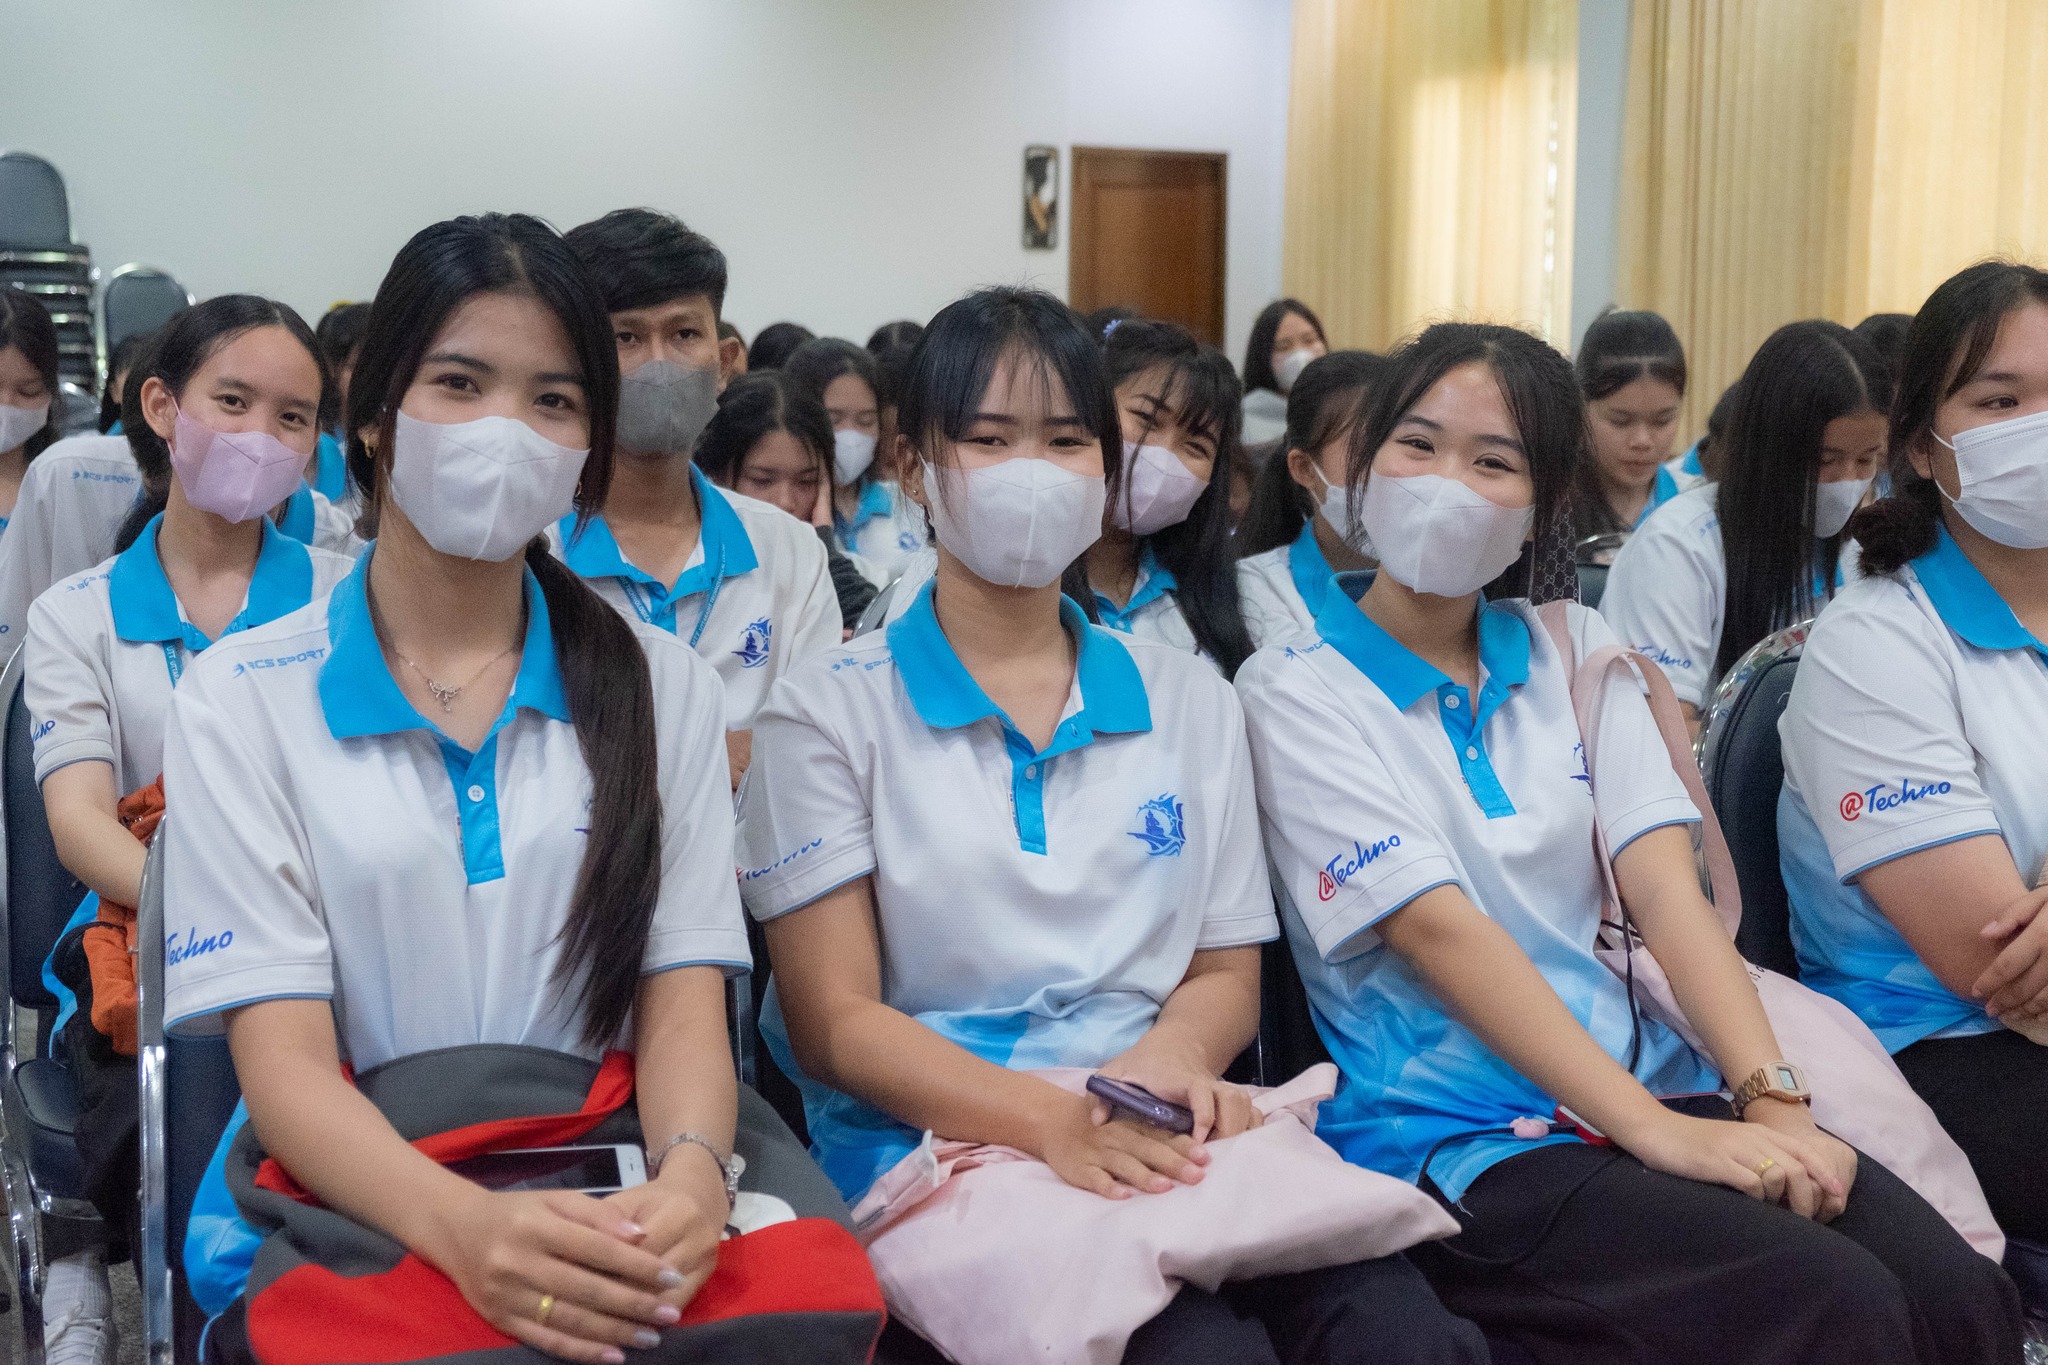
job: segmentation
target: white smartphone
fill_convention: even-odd
[[[631,1144],[598,1144],[510,1150],[484,1154],[447,1164],[450,1171],[493,1191],[571,1191],[599,1195],[646,1184],[645,1157],[641,1147]]]

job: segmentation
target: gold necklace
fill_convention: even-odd
[[[444,714],[452,713],[456,701],[465,689],[472,685],[498,663],[521,648],[524,641],[516,642],[480,667],[469,679],[458,685],[443,684],[432,677],[418,664],[398,649],[388,637],[381,622],[381,614],[365,583],[365,595],[375,632],[381,644],[416,674],[439,704]]]

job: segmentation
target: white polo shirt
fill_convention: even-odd
[[[1565,667],[1527,602],[1488,603],[1479,613],[1480,688],[1476,697],[1394,640],[1341,593],[1328,595],[1315,639],[1259,651],[1239,673],[1263,824],[1290,943],[1320,1030],[1345,1078],[1317,1130],[1349,1160],[1410,1181],[1427,1174],[1454,1199],[1485,1169],[1536,1144],[1494,1132],[1518,1117],[1551,1118],[1557,1104],[1454,1019],[1409,966],[1383,946],[1373,926],[1426,891],[1451,883],[1514,938],[1577,1019],[1610,1056],[1627,1065],[1632,1015],[1625,985],[1592,953],[1603,893],[1591,835],[1597,817],[1615,851],[1650,829],[1698,819],[1638,689],[1611,683],[1601,705],[1598,774],[1588,775]],[[1636,1076],[1656,1094],[1699,1093],[1721,1087],[1715,1068],[1668,1028],[1644,1016]],[[1573,606],[1569,623],[1581,658],[1614,639],[1599,614]]]
[[[1284,644],[1314,629],[1316,616],[1335,573],[1317,542],[1312,517],[1292,543],[1237,561],[1238,590],[1244,618],[1255,646]]]
[[[2030,634],[1944,528],[1935,549],[1892,576],[1864,579],[1846,589],[1821,617],[1805,646],[1780,730],[1787,781],[1778,805],[1781,863],[1793,910],[1792,932],[1804,982],[1848,1005],[1893,1052],[1924,1038],[1962,1036],[2003,1028],[1978,1002],[1948,991],[1855,881],[1866,870],[1905,855],[1978,834],[2002,835],[2023,880],[2033,883],[2048,853],[2048,647]]]
[[[665,585],[627,561],[603,516],[596,516],[578,532],[573,514],[559,522],[549,538],[558,555],[623,615],[684,640],[715,669],[725,688],[727,729],[749,729],[772,684],[798,662],[840,642],[841,618],[824,546],[814,530],[774,506],[718,488],[692,466],[692,480],[698,494],[702,526],[697,544],[675,583]]]
[[[112,554],[117,531],[140,494],[143,483],[125,436],[83,435],[56,442],[28,464],[5,536],[0,536],[0,660],[21,643],[31,603],[54,583],[99,564]]]
[[[901,493],[899,485],[892,482],[875,481],[866,486],[851,519],[834,518],[834,531],[842,549],[877,587],[885,587],[901,573],[909,560],[929,544],[929,526],[922,508]]]
[[[1078,607],[1063,601],[1063,621],[1079,643],[1077,671],[1058,729],[1042,751],[1021,735],[966,671],[939,625],[927,587],[898,622],[802,665],[776,689],[756,724],[753,765],[742,791],[740,887],[750,912],[763,921],[800,908],[835,888],[872,873],[881,945],[884,1001],[985,1060],[1015,1068],[1100,1065],[1129,1047],[1150,1027],[1197,951],[1261,943],[1277,934],[1262,858],[1239,707],[1227,683],[1183,653],[1088,625]],[[800,1077],[815,1154],[850,1200],[917,1143],[919,1134],[864,1105]],[[772,997],[764,1022],[780,1063],[798,1077]]]
[[[594,1056],[552,977],[586,840],[592,784],[571,722],[544,598],[527,574],[527,633],[517,678],[503,712],[477,751],[462,750],[412,707],[391,676],[367,613],[367,554],[329,597],[280,620],[216,644],[193,664],[176,693],[166,743],[166,1016],[174,1030],[217,1032],[220,1012],[268,998],[331,999],[343,1054],[359,1069],[428,1049],[482,1043],[519,1044]],[[750,960],[732,871],[733,825],[722,734],[723,695],[714,674],[671,634],[637,626],[652,677],[663,835],[659,897],[640,962],[643,975],[692,964],[746,971]]]
[[[1141,553],[1139,573],[1129,600],[1121,608],[1100,592],[1094,593],[1098,624],[1123,634],[1160,643],[1208,661],[1208,656],[1201,652],[1177,600],[1177,581],[1171,572],[1158,563],[1148,545]],[[892,624],[908,612],[925,586],[936,576],[937,551],[929,546],[916,554],[905,566],[892,593],[884,624]]]
[[[151,783],[162,771],[164,728],[173,688],[193,657],[213,643],[189,622],[164,572],[156,547],[163,517],[158,514],[129,549],[92,570],[68,578],[38,598],[29,613],[23,695],[31,717],[37,781],[70,763],[97,760],[114,766],[116,790],[124,795]],[[345,578],[353,563],[347,557],[308,547],[264,523],[259,553],[242,610],[225,628],[223,636],[253,628],[298,610]]]

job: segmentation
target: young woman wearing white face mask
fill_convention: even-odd
[[[1581,399],[1568,362],[1537,339],[1505,327],[1445,323],[1398,352],[1353,450],[1351,478],[1381,568],[1356,606],[1333,593],[1318,620],[1319,642],[1263,649],[1239,675],[1263,817],[1289,938],[1321,1030],[1346,1078],[1318,1131],[1351,1160],[1424,1183],[1461,1219],[1463,1234],[1413,1253],[1449,1306],[1545,1362],[1784,1360],[1854,1363],[2016,1360],[2020,1325],[2012,1285],[1900,1181],[1817,1128],[1803,1103],[1756,1094],[1739,1115],[1714,1093],[1768,1074],[1780,1050],[1741,961],[1699,889],[1687,824],[1697,818],[1638,690],[1610,684],[1597,707],[1597,759],[1588,771],[1565,662],[1520,592],[1529,537],[1556,550],[1584,437]],[[1699,1052],[1654,1017],[1637,1015],[1627,986],[1592,951],[1604,895],[1591,832],[1603,822],[1622,899],[1708,1049]],[[1598,614],[1572,607],[1567,615],[1578,658],[1614,641]],[[1563,1106],[1612,1145],[1592,1145],[1562,1122]]]
[[[1742,377],[1726,435],[1722,481],[1680,494],[1630,538],[1614,562],[1600,609],[1622,639],[1661,665],[1690,720],[1696,724],[1721,676],[1765,635],[1813,615],[1856,570],[1843,528],[1867,497],[1882,457],[1891,389],[1889,373],[1868,342],[1834,323],[1807,320],[1782,327],[1761,346]]]
[[[1245,396],[1240,439],[1247,447],[1280,439],[1286,432],[1288,394],[1305,367],[1330,349],[1321,323],[1312,310],[1298,299],[1285,298],[1268,305],[1257,317],[1249,335],[1241,376]]]
[[[2037,1119],[2048,1099],[2048,931],[2040,874],[2048,849],[2048,489],[2048,272],[1990,261],[1967,269],[1936,289],[1911,325],[1891,432],[1893,493],[1853,523],[1867,574],[1823,614],[1806,646],[1782,726],[1787,783],[1779,808],[1781,854],[1804,981],[1859,1013],[1970,1158],[2000,1226],[2010,1237],[2048,1243],[2048,1198]]]
[[[938,573],[895,624],[807,665],[779,685],[760,721],[755,767],[743,796],[741,885],[751,913],[766,922],[775,978],[764,1022],[777,1057],[803,1087],[814,1152],[851,1200],[916,1149],[922,1132],[1009,1145],[1045,1162],[1068,1183],[1115,1200],[1200,1180],[1209,1139],[1235,1135],[1254,1121],[1246,1095],[1217,1078],[1256,1031],[1259,947],[1274,931],[1235,702],[1226,683],[1186,653],[1089,624],[1059,584],[1123,491],[1105,460],[1123,438],[1099,350],[1070,310],[1041,292],[1007,289],[973,294],[935,316],[912,364],[901,407],[910,494],[930,510],[938,540]],[[1131,1339],[1124,1361],[1464,1361],[1483,1357],[1475,1332],[1442,1313],[1404,1260],[1393,1259],[1231,1285],[1214,1294],[1190,1287]],[[1091,1103],[1025,1071],[1050,1066],[1094,1067],[1194,1110],[1192,1139],[1094,1112]],[[965,885],[974,886],[974,913],[960,914]]]
[[[825,407],[834,435],[832,512],[834,529],[842,548],[879,587],[888,585],[928,540],[926,524],[916,506],[904,499],[898,487],[880,477],[888,462],[877,464],[877,444],[881,429],[881,374],[873,354],[838,337],[808,339],[780,367],[785,378]]]
[[[622,1365],[625,1347],[656,1347],[716,1267],[731,1200],[736,1109],[745,1133],[763,1107],[736,1091],[724,1020],[723,976],[749,963],[731,866],[733,827],[723,759],[724,696],[714,672],[673,634],[623,619],[547,552],[542,533],[570,508],[592,515],[606,493],[619,377],[606,307],[567,244],[537,219],[491,215],[427,227],[401,250],[376,297],[350,395],[350,468],[380,535],[326,601],[215,648],[180,687],[166,746],[166,919],[193,928],[166,958],[167,1019],[174,1030],[225,1029],[259,1146],[321,1201],[425,1264],[408,1296],[442,1325],[459,1320],[571,1360]],[[649,1182],[611,1195],[492,1192],[425,1157],[340,1069],[364,1078],[453,1047],[496,1058],[515,1082],[629,1049]],[[790,1138],[747,1150],[750,1186]],[[436,1098],[486,1113],[507,1101],[495,1093]]]
[[[346,575],[352,561],[286,537],[265,514],[291,494],[317,437],[323,382],[310,331],[294,311],[268,300],[233,294],[209,300],[173,318],[151,355],[142,388],[143,439],[166,463],[167,504],[115,558],[54,585],[29,609],[24,696],[32,717],[36,767],[59,859],[91,892],[45,969],[65,1000],[54,1051],[69,1061],[84,1105],[76,1135],[89,1191],[119,1244],[134,1232],[136,1173],[134,973],[127,959],[146,848],[129,827],[152,828],[160,811],[164,729],[175,685],[196,656],[215,641],[300,609]],[[91,1360],[114,1349],[110,1327],[92,1344],[95,1314],[69,1311],[98,1299],[104,1316],[104,1275],[88,1253],[53,1266],[45,1310],[53,1359]],[[85,1299],[71,1301],[83,1274]]]
[[[54,415],[58,392],[58,343],[55,327],[47,311],[36,297],[14,287],[0,287],[0,532],[4,532],[30,461],[58,438]]]
[[[1371,384],[1384,371],[1385,359],[1368,352],[1339,350],[1308,365],[1290,391],[1284,457],[1278,452],[1261,470],[1249,511],[1237,530],[1239,590],[1246,622],[1256,645],[1280,642],[1311,629],[1334,575],[1371,569],[1374,562],[1353,543],[1363,539],[1350,508],[1346,468],[1351,437],[1370,395]]]

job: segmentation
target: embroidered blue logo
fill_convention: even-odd
[[[1356,840],[1351,854],[1341,853],[1329,861],[1318,875],[1318,899],[1325,902],[1333,898],[1337,890],[1360,871],[1387,853],[1402,846],[1400,836],[1394,835],[1368,846]]]
[[[772,621],[764,616],[745,627],[740,647],[734,652],[744,667],[753,668],[767,663],[772,641]]]
[[[1888,789],[1881,783],[1860,792],[1853,790],[1840,799],[1839,807],[1843,820],[1855,821],[1866,811],[1883,812],[1911,802],[1948,794],[1953,790],[1950,782],[1943,781],[1915,786],[1911,779],[1902,778],[1896,791]]]
[[[51,720],[46,720],[37,724],[32,730],[31,739],[32,743],[38,742],[55,728],[55,722]]]
[[[898,548],[906,552],[913,552],[921,548],[923,543],[922,539],[913,533],[908,531],[899,532],[897,542]]]
[[[1660,667],[1690,670],[1695,666],[1691,659],[1671,654],[1660,646],[1653,644],[1641,644],[1634,647]]]
[[[1130,832],[1130,836],[1145,844],[1150,857],[1178,856],[1184,848],[1184,806],[1177,797],[1169,793],[1145,802],[1137,812],[1144,828]]]
[[[125,485],[137,482],[136,476],[113,474],[84,470],[73,470],[72,475],[73,481],[82,481],[100,482]]]
[[[1591,781],[1590,773],[1587,763],[1584,743],[1574,744],[1573,753],[1578,762],[1579,772],[1572,775],[1573,779],[1586,783],[1590,789]]]
[[[279,668],[324,657],[327,651],[325,647],[315,647],[290,655],[248,660],[236,663],[231,676],[241,677],[247,672]]]
[[[752,869],[739,869],[739,879],[743,882],[766,876],[784,867],[798,859],[822,847],[822,839],[814,839],[774,862],[764,867]]]
[[[233,930],[223,930],[218,934],[200,938],[195,927],[187,929],[182,945],[176,930],[166,936],[165,947],[165,963],[167,967],[195,957],[230,948],[234,939]]]

